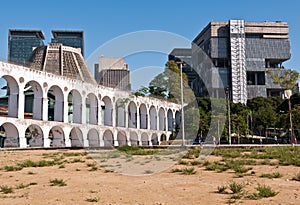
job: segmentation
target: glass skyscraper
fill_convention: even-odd
[[[51,40],[52,43],[62,43],[63,45],[72,47],[76,48],[80,48],[81,50],[82,55],[84,56],[84,32],[82,31],[75,31],[67,30],[69,31],[63,30],[52,30],[52,33],[53,37]]]
[[[8,62],[24,65],[27,63],[30,57],[33,50],[37,47],[44,45],[44,36],[41,30],[11,30],[13,29],[9,30],[8,41]]]

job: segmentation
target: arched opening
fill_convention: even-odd
[[[123,100],[119,99],[118,99],[116,103],[116,121],[117,125],[115,126],[120,127],[125,127],[125,102]]]
[[[61,127],[57,126],[54,126],[49,132],[48,138],[50,139],[50,147],[65,147],[65,138],[64,133]]]
[[[128,106],[128,127],[131,128],[137,128],[137,108],[135,103],[134,102],[130,102]]]
[[[0,126],[0,147],[2,148],[19,147],[20,147],[19,140],[19,134],[18,130],[14,124],[6,122]]]
[[[104,104],[103,106],[102,104],[102,112],[104,116],[102,117],[103,121],[103,125],[110,126],[114,125],[113,124],[113,120],[112,115],[113,111],[113,107],[111,99],[109,97],[105,96],[102,100]]]
[[[83,135],[80,129],[76,127],[72,128],[72,129],[70,133],[70,136],[69,136],[71,143],[71,147],[83,147],[84,145],[83,139]]]
[[[146,133],[142,133],[141,137],[142,145],[143,146],[148,146],[149,145],[149,141],[148,136]]]
[[[165,126],[166,128],[165,123],[165,112],[163,108],[160,108],[159,111],[159,130],[165,130]]]
[[[0,116],[17,117],[18,117],[18,107],[19,91],[19,87],[16,81],[13,77],[6,75],[1,78],[0,79],[0,86],[1,84],[0,91]]]
[[[153,145],[159,145],[158,137],[157,134],[153,133],[151,137],[152,146]]]
[[[140,113],[139,111],[140,115],[140,129],[147,129],[148,120],[147,109],[145,104],[141,104],[139,108],[140,110],[139,109]]]
[[[180,129],[181,125],[181,115],[179,111],[176,111],[175,116],[175,130],[178,131]]]
[[[97,125],[98,123],[98,100],[96,96],[93,94],[91,93],[87,95],[86,102],[86,115],[87,124],[92,124]]]
[[[63,112],[64,104],[64,97],[61,88],[55,85],[56,86],[53,86],[49,89],[47,94],[48,100],[48,120],[51,121],[56,121],[61,122],[63,121],[64,111]]]
[[[170,108],[167,113],[168,127],[168,131],[172,131],[173,129],[173,123],[174,125],[173,118],[173,114]]]
[[[153,130],[157,130],[157,115],[156,110],[154,106],[151,106],[150,109],[150,129]]]
[[[104,147],[113,147],[114,145],[114,139],[113,134],[110,130],[106,130],[103,134]]]
[[[98,131],[96,129],[93,129],[89,130],[88,134],[87,138],[88,136],[89,147],[100,147],[100,143]]]
[[[43,147],[44,145],[44,137],[42,129],[37,125],[33,124],[28,127],[25,132],[26,143],[28,147]]]
[[[71,123],[82,123],[82,98],[80,92],[76,90],[71,90],[68,95],[68,122]]]
[[[139,144],[138,140],[138,136],[136,132],[131,131],[130,134],[130,140],[131,146],[138,146]]]
[[[120,146],[127,145],[127,140],[125,132],[121,131],[119,131],[117,137],[118,145]]]
[[[30,81],[25,85],[24,90],[25,101],[24,112],[24,118],[27,119],[31,119],[40,120],[42,119],[43,101],[43,91],[41,86],[40,85],[40,84],[35,81]]]
[[[160,137],[160,141],[161,143],[166,141],[167,139],[166,135],[164,134],[163,133]]]

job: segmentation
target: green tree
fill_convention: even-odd
[[[281,87],[285,92],[286,96],[288,100],[289,109],[290,129],[290,143],[293,143],[294,141],[293,128],[292,113],[292,109],[291,100],[290,100],[292,89],[293,91],[296,87],[296,83],[299,77],[299,73],[297,71],[293,70],[279,70],[278,68],[278,70],[271,72],[273,71],[269,70],[267,72],[271,77],[275,84],[277,84],[281,86]]]

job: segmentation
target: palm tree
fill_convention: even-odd
[[[292,89],[293,91],[296,87],[296,83],[298,79],[299,75],[299,73],[295,70],[287,70],[279,69],[275,71],[269,70],[266,73],[270,75],[274,83],[280,85],[281,87],[284,91],[285,95],[288,100],[289,111],[290,129],[291,130],[290,135],[290,143],[293,143],[294,141],[293,128],[292,117],[292,113],[291,102],[290,98],[292,94]]]

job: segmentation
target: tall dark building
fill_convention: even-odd
[[[82,31],[63,30],[52,30],[52,33],[53,37],[51,40],[52,43],[61,43],[65,46],[68,46],[76,48],[80,48],[81,50],[82,55],[84,56],[84,32]]]
[[[180,65],[178,64],[183,63],[182,68],[183,74],[184,72],[187,76],[188,80],[188,84],[191,88],[192,84],[192,82],[196,79],[197,75],[197,74],[194,69],[193,70],[191,66],[192,62],[192,49],[190,48],[174,48],[168,56],[168,60],[170,61],[171,60],[175,61],[177,64],[179,68]]]
[[[36,47],[43,46],[44,44],[43,40],[45,39],[43,34],[41,30],[15,30],[11,29],[9,30],[8,39],[8,61],[12,63],[20,64],[24,65],[27,64],[32,52]]]
[[[246,103],[248,99],[259,96],[267,97],[268,96],[276,96],[280,95],[282,91],[279,85],[274,84],[273,81],[266,72],[268,70],[274,71],[279,70],[284,71],[283,63],[290,58],[290,50],[289,31],[288,24],[284,22],[246,22],[243,20],[231,20],[227,22],[210,22],[193,41],[192,46],[192,67],[199,73],[201,77],[193,82],[193,89],[196,95],[201,96],[222,97],[224,94],[224,87],[229,87],[229,96],[235,103],[239,102]]]

